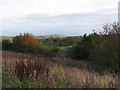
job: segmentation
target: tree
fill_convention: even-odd
[[[96,45],[95,49],[93,49],[90,56],[91,60],[94,60],[95,62],[100,64],[100,65],[110,69],[110,68],[115,71],[118,71],[119,70],[119,66],[118,66],[120,63],[120,24],[116,23],[112,23],[114,24],[108,24],[103,26],[103,28],[104,30],[93,36],[93,41],[95,41],[97,45]]]
[[[114,61],[115,59],[117,63],[120,62],[120,24],[118,23],[112,23],[114,24],[106,25],[102,28],[104,28],[104,31],[99,34],[104,37],[102,38],[104,39],[106,43],[108,48],[110,48],[110,51],[113,52],[114,57]]]

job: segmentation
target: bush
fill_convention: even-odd
[[[83,60],[87,60],[88,57],[90,53],[90,50],[94,48],[94,44],[91,39],[91,36],[86,36],[86,34],[85,34],[81,41],[75,46],[74,46],[69,50],[68,51],[69,56],[73,58],[74,59]]]
[[[77,59],[86,60],[89,55],[89,52],[87,47],[83,45],[79,45],[79,46],[72,47],[74,48],[70,51],[72,52],[71,55],[74,59]]]
[[[18,52],[22,52],[31,53],[39,53],[40,51],[41,50],[45,47],[42,43],[37,41],[34,37],[34,36],[28,33],[24,33],[24,35],[20,34],[21,35],[17,36],[14,38],[13,39],[14,50]]]
[[[2,42],[2,50],[12,50],[13,46],[13,45],[10,41],[9,39],[3,39]]]
[[[54,56],[61,50],[57,47],[53,47],[50,51],[51,55]]]
[[[56,56],[56,54],[61,50],[57,47],[48,47],[44,48],[44,49],[40,54],[44,56],[48,56],[51,57]]]

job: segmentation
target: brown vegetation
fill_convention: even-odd
[[[120,83],[119,81],[120,79],[117,75],[111,74],[108,72],[105,73],[101,75],[95,72],[91,69],[88,68],[90,68],[89,64],[82,61],[78,63],[78,61],[69,60],[65,58],[56,57],[54,58],[42,58],[38,56],[34,55],[24,54],[20,53],[16,54],[17,53],[8,52],[4,51],[6,52],[3,52],[3,86],[4,88],[8,87],[25,88],[44,88],[48,87],[57,88],[80,88],[115,88],[119,87]],[[21,70],[26,70],[24,71],[19,71]],[[22,66],[23,64],[24,66],[24,67]],[[44,72],[43,70],[44,68]]]

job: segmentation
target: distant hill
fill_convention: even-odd
[[[55,34],[52,34],[48,35],[36,36],[38,38],[51,38],[49,37],[58,38],[56,37],[61,38],[67,37],[65,35]]]
[[[51,34],[49,35],[45,35],[48,36],[59,37],[65,37],[65,35],[57,34]]]

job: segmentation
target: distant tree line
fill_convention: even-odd
[[[42,39],[37,38],[37,41],[43,42],[45,45],[50,46],[71,46],[76,45],[77,42],[79,42],[81,37],[79,36],[70,36],[72,37],[68,36],[70,37],[61,37],[63,38],[59,37],[53,37]]]

